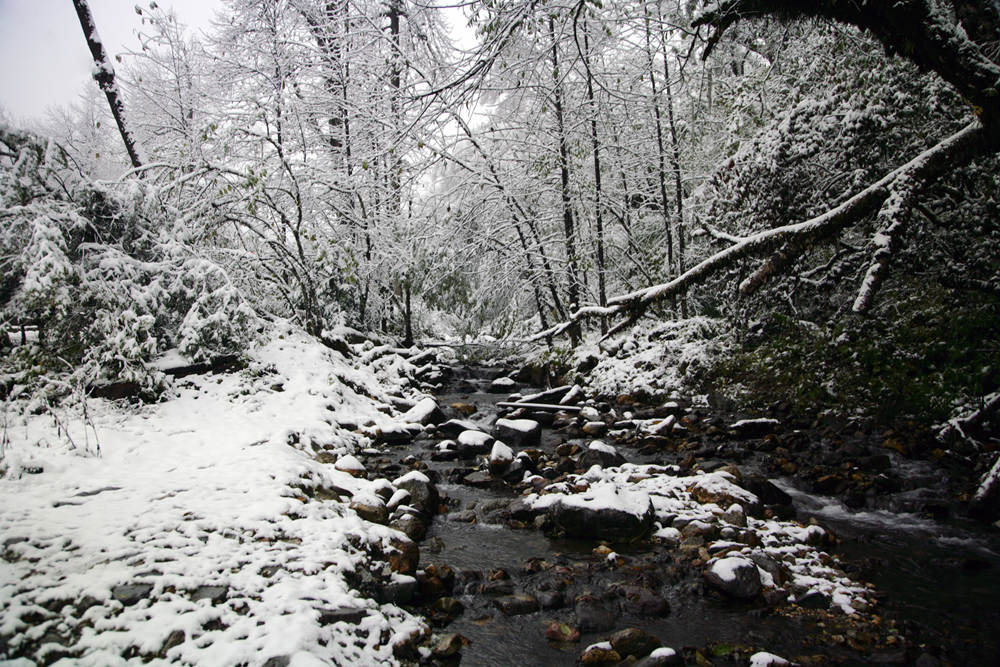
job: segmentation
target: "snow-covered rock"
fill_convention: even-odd
[[[432,397],[426,397],[418,401],[418,402],[401,416],[402,420],[412,423],[417,423],[422,425],[439,424],[446,421],[446,416]]]
[[[492,447],[488,462],[490,473],[496,476],[505,472],[514,460],[514,453],[512,449],[501,441],[495,441]]]
[[[489,393],[505,394],[509,394],[517,389],[517,382],[511,378],[507,377],[501,377],[492,381],[488,389]]]
[[[704,576],[709,584],[728,595],[741,599],[751,599],[757,596],[762,590],[761,578],[757,566],[751,559],[733,556],[719,559],[711,563]]]
[[[539,422],[529,419],[508,419],[502,418],[497,420],[495,425],[496,437],[519,447],[536,447],[540,444],[541,428]]]
[[[787,667],[793,664],[789,661],[781,657],[771,653],[762,651],[752,655],[750,659],[750,667]]]

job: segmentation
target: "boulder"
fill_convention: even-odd
[[[456,437],[462,432],[468,430],[479,431],[479,427],[472,421],[460,419],[452,419],[442,423],[437,426],[437,431],[447,437]]]
[[[507,377],[501,377],[492,381],[487,390],[490,393],[503,394],[507,394],[511,393],[517,389],[517,383],[514,379]]]
[[[409,492],[410,496],[409,504],[415,507],[428,516],[432,516],[437,513],[440,497],[436,487],[426,475],[418,471],[412,471],[394,481],[393,485],[398,489],[403,489]]]
[[[549,513],[553,527],[567,536],[594,540],[637,539],[648,537],[652,529],[655,515],[652,505],[645,494],[623,491],[613,494],[602,494],[592,498],[584,494],[567,496],[551,506]]]
[[[496,441],[493,445],[488,462],[490,473],[495,476],[502,475],[514,461],[514,452],[510,447],[500,441]]]
[[[621,465],[626,462],[625,458],[618,452],[616,448],[599,440],[592,441],[586,451],[581,454],[578,460],[578,464],[581,468],[588,469],[594,465],[600,466],[604,468],[612,467]]]
[[[356,512],[358,516],[367,521],[379,524],[386,524],[388,517],[388,511],[384,502],[381,498],[373,494],[362,493],[355,495],[349,507]]]
[[[579,660],[580,664],[587,665],[593,665],[616,664],[622,660],[622,656],[614,650],[609,642],[601,642],[587,647],[580,656]]]
[[[500,597],[493,601],[495,605],[505,616],[513,616],[527,614],[538,611],[540,607],[538,600],[533,596],[525,594],[513,594]]]
[[[609,640],[612,647],[623,658],[630,656],[637,658],[645,657],[662,645],[658,638],[638,628],[628,628],[614,633]]]
[[[502,419],[497,420],[495,427],[496,437],[519,447],[536,447],[540,444],[541,432],[541,426],[536,420],[522,419]]]
[[[459,455],[465,458],[470,458],[482,454],[486,454],[495,441],[494,437],[488,434],[478,430],[467,430],[460,433],[457,439]]]
[[[634,663],[632,667],[666,667],[680,665],[684,665],[684,658],[672,648],[662,647],[654,650],[649,655]]]
[[[707,582],[715,588],[732,597],[745,600],[754,599],[762,590],[760,575],[757,566],[753,561],[746,558],[731,556],[714,561],[704,575]]]
[[[334,465],[335,469],[349,474],[355,477],[364,478],[366,473],[365,467],[357,458],[352,455],[345,455],[338,458]]]
[[[433,398],[429,397],[425,397],[419,401],[411,408],[403,414],[401,418],[407,422],[416,423],[423,425],[435,424],[439,424],[446,421],[446,416]]]

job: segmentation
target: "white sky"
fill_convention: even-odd
[[[49,107],[70,105],[87,86],[96,86],[90,76],[93,63],[71,0],[0,0],[0,106],[13,123],[42,118]],[[148,6],[148,0],[88,0],[100,35],[111,58],[128,49],[139,50],[135,31],[141,26],[141,18],[134,10],[135,5]],[[194,28],[207,28],[215,11],[221,7],[221,0],[158,0],[157,4],[164,9],[173,7],[180,22]]]

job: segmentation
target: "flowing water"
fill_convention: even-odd
[[[851,576],[875,585],[880,599],[879,613],[897,619],[904,634],[930,646],[931,653],[943,646],[946,664],[1000,664],[1000,542],[994,532],[973,523],[932,521],[915,515],[880,511],[851,511],[834,499],[809,495],[796,489],[794,479],[775,482],[793,498],[800,520],[817,519],[841,539],[835,552]],[[466,610],[441,631],[459,633],[470,640],[462,652],[462,665],[575,665],[583,646],[605,639],[611,632],[584,632],[579,644],[553,644],[544,638],[545,629],[551,621],[575,622],[572,595],[564,607],[511,616],[503,615],[479,589],[484,578],[501,569],[510,574],[510,592],[532,591],[539,578],[524,570],[534,557],[581,574],[583,583],[566,593],[595,593],[627,583],[631,563],[668,569],[676,562],[666,547],[647,545],[639,551],[619,550],[626,560],[625,568],[603,569],[592,551],[597,542],[551,539],[537,530],[509,528],[499,512],[517,496],[512,490],[475,488],[445,481],[458,462],[427,462],[441,477],[438,490],[448,499],[449,512],[435,518],[421,547],[421,565],[447,564],[458,573],[454,595]],[[727,644],[759,647],[788,657],[803,654],[804,636],[820,632],[808,621],[770,613],[766,607],[705,595],[699,578],[664,583],[660,593],[670,604],[670,613],[659,618],[620,612],[613,629],[640,627],[674,648],[716,646],[722,654]],[[495,404],[502,397],[484,391],[499,371],[485,368],[459,369],[447,388],[436,397],[442,407],[458,402],[477,406],[471,419],[488,432],[497,414]],[[822,653],[842,664],[904,664],[923,649],[891,650],[860,656],[832,645],[818,651],[814,640],[808,654]],[[427,461],[427,442],[397,451],[399,459],[412,454]],[[540,450],[549,451],[560,439],[545,428]],[[640,462],[636,452],[622,449],[627,459]]]

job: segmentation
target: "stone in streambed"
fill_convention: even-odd
[[[594,440],[580,456],[577,463],[582,469],[588,469],[594,465],[598,465],[604,468],[619,466],[626,462],[623,456],[619,453],[615,447],[599,440]]]
[[[496,421],[495,426],[496,437],[519,447],[536,447],[540,444],[541,426],[537,421],[528,419],[509,419],[501,418]]]
[[[616,615],[607,604],[588,595],[583,595],[576,599],[575,612],[578,627],[583,632],[600,632],[612,629],[616,623]]]
[[[459,434],[457,440],[459,454],[464,458],[470,458],[482,454],[486,454],[495,441],[494,437],[488,434],[478,430],[466,430]]]
[[[587,647],[580,656],[579,660],[580,664],[587,665],[594,665],[617,664],[622,660],[622,656],[614,650],[609,642],[601,642]]]
[[[666,667],[684,664],[683,657],[672,648],[664,647],[656,649],[647,656],[634,663],[632,667]]]
[[[513,616],[527,614],[538,611],[540,607],[538,600],[533,596],[525,594],[513,594],[500,597],[494,600],[494,604],[505,616]]]
[[[756,564],[752,561],[746,558],[731,556],[714,561],[704,575],[707,582],[715,588],[732,597],[745,600],[752,599],[759,595],[762,589],[759,571]]]
[[[501,377],[492,381],[487,391],[490,393],[503,394],[508,394],[516,390],[518,385],[516,381],[507,377]]]
[[[396,488],[406,490],[410,495],[409,504],[415,507],[430,518],[437,513],[440,497],[437,488],[427,475],[418,471],[411,471],[392,482]]]
[[[502,442],[496,441],[493,445],[489,458],[488,465],[490,473],[495,476],[500,476],[506,471],[514,461],[514,453],[512,449]]]
[[[557,642],[579,642],[581,635],[578,629],[565,623],[555,622],[551,622],[546,629],[545,636],[547,640]]]
[[[623,657],[633,656],[638,659],[647,656],[662,645],[658,638],[638,628],[628,628],[615,633],[610,637],[609,641],[613,649]]]
[[[589,539],[638,539],[648,537],[652,530],[655,514],[647,494],[604,486],[584,493],[565,496],[548,508],[553,527],[568,536]]]
[[[411,408],[403,414],[401,418],[406,422],[417,423],[422,425],[439,424],[447,420],[444,413],[433,398],[429,397],[425,397],[419,401]]]

